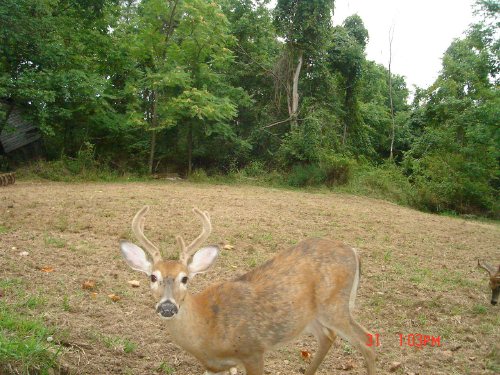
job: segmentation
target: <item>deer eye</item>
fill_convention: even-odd
[[[185,284],[188,282],[188,277],[186,276],[184,276],[181,280],[182,283]]]
[[[151,275],[150,277],[152,283],[153,281],[153,283],[157,281],[157,276],[156,275]]]

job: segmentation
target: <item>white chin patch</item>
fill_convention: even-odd
[[[171,320],[176,317],[177,314],[175,314],[169,317],[164,316],[159,313],[156,314],[162,319],[165,320]]]

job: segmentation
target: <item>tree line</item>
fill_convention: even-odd
[[[149,173],[174,171],[187,176],[202,170],[209,174],[224,174],[237,170],[255,174],[277,171],[293,185],[323,184],[331,186],[346,184],[361,170],[370,170],[375,184],[385,177],[402,183],[412,191],[411,204],[432,211],[451,211],[495,216],[498,209],[500,131],[498,83],[499,61],[498,0],[477,0],[474,7],[478,20],[444,52],[442,69],[436,81],[429,88],[417,88],[412,103],[404,77],[391,73],[386,67],[366,59],[365,50],[370,35],[358,14],[346,18],[341,25],[333,26],[335,0],[278,0],[273,10],[267,0],[3,0],[0,5],[0,100],[19,107],[42,131],[45,157],[51,161],[91,154],[93,160],[116,170]],[[0,128],[5,127],[6,109],[2,108]],[[4,164],[13,158],[3,155]]]

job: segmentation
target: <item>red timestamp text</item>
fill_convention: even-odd
[[[399,346],[403,347],[404,346],[412,347],[421,348],[428,346],[433,347],[441,347],[441,336],[436,336],[430,335],[417,333],[405,334],[400,333],[395,337],[399,343]],[[366,345],[371,347],[373,346],[377,347],[381,345],[381,338],[380,334],[371,334],[367,333],[367,340]]]

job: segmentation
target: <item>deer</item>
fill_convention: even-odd
[[[233,279],[212,284],[196,294],[190,294],[187,288],[197,274],[205,273],[212,267],[219,254],[219,247],[215,245],[198,248],[209,238],[212,228],[209,212],[193,208],[193,212],[202,222],[202,231],[188,246],[181,236],[175,236],[180,250],[179,260],[163,260],[160,251],[144,234],[145,215],[149,209],[147,205],[137,212],[132,221],[132,231],[140,246],[125,240],[120,240],[120,248],[125,261],[132,269],[146,274],[150,281],[150,288],[156,302],[155,311],[165,322],[173,341],[196,358],[204,366],[206,375],[215,375],[230,372],[234,374],[238,366],[243,367],[247,375],[264,375],[264,353],[304,333],[312,334],[318,342],[318,348],[306,371],[305,375],[314,375],[338,335],[347,340],[363,355],[368,375],[375,375],[375,354],[373,348],[366,344],[368,331],[355,320],[352,315],[360,277],[360,261],[356,250],[340,242],[319,238],[307,239],[288,249],[280,252],[273,258],[247,273]]]
[[[490,280],[489,284],[492,291],[491,304],[493,305],[497,305],[500,292],[500,264],[497,268],[483,261],[478,260],[478,267],[485,269],[488,273],[490,277]]]

